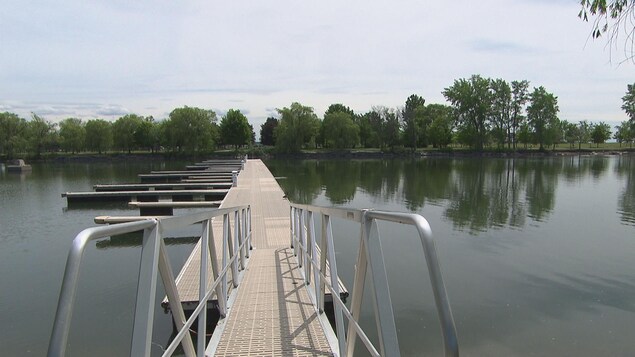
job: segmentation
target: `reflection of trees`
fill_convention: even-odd
[[[622,190],[621,195],[618,200],[618,208],[623,224],[635,225],[635,165],[633,156],[621,156],[618,160],[615,169],[615,171],[619,176],[626,177],[626,187]]]
[[[404,163],[403,168],[403,199],[408,209],[412,211],[416,211],[423,207],[426,201],[439,202],[443,199],[449,197],[450,181],[452,170],[452,160],[442,159],[430,159],[428,160],[411,160]]]
[[[324,185],[325,195],[333,204],[339,205],[348,203],[354,198],[359,181],[360,175],[360,168],[361,166],[359,161],[352,161],[335,160],[331,161],[320,161],[318,167],[318,173],[321,177],[321,181]]]
[[[457,229],[465,229],[473,233],[504,226],[521,227],[525,225],[527,217],[537,221],[545,220],[554,208],[557,183],[561,176],[572,183],[590,175],[601,177],[609,166],[605,157],[575,157],[561,158],[521,159],[479,158],[453,159],[363,160],[350,161],[338,160],[310,161],[272,161],[267,163],[276,176],[288,177],[279,182],[290,199],[297,202],[310,203],[322,192],[334,204],[347,204],[354,200],[357,192],[363,192],[380,205],[384,202],[402,202],[410,211],[417,211],[431,202],[445,207],[444,215]],[[635,180],[630,180],[634,175],[635,164],[631,165],[631,157],[623,157],[617,166],[622,175],[629,175],[629,181],[620,201],[624,221],[635,223]]]
[[[320,177],[317,172],[317,168],[318,162],[313,160],[302,161],[296,160],[272,160],[267,162],[267,165],[275,177],[284,177],[277,181],[291,202],[310,204],[320,193],[322,187]]]
[[[553,208],[555,204],[555,191],[558,178],[559,167],[551,160],[542,159],[541,160],[528,161],[525,163],[532,166],[527,175],[527,186],[525,191],[528,209],[528,215],[538,221],[542,221]]]

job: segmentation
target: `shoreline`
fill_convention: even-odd
[[[335,151],[306,151],[298,153],[285,154],[264,152],[260,150],[246,153],[250,158],[273,159],[309,160],[320,159],[346,159],[350,160],[383,159],[393,159],[408,158],[412,159],[435,158],[544,158],[564,156],[604,156],[631,155],[635,154],[635,149],[631,148],[613,149],[601,149],[586,148],[588,149],[556,150],[541,151],[535,150],[495,151],[450,150],[440,151],[422,151],[412,152],[408,151],[390,152],[359,150]],[[176,155],[168,153],[136,153],[96,154],[62,155],[46,156],[36,159],[27,157],[28,163],[86,163],[130,161],[166,161],[179,160],[192,161],[210,159],[226,159],[242,157],[245,153],[225,152],[217,152],[204,155]],[[11,160],[1,159],[0,163],[6,164]]]

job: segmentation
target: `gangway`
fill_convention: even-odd
[[[399,356],[400,352],[377,222],[407,224],[415,227],[423,248],[423,259],[427,265],[442,332],[446,356],[458,356],[458,339],[428,222],[421,215],[403,213],[313,206],[289,203],[269,171],[260,160],[249,160],[241,172],[238,186],[231,188],[223,203],[233,206],[179,217],[161,217],[129,223],[87,229],[76,236],[68,259],[48,353],[49,356],[65,356],[82,254],[87,244],[99,238],[136,231],[144,231],[131,350],[130,356],[150,356],[157,277],[162,279],[177,332],[162,356],[170,356],[181,345],[185,356],[268,355],[321,355],[352,356],[358,339],[372,356]],[[196,272],[198,302],[190,317],[186,320],[182,305],[183,292],[177,287],[166,253],[163,239],[168,231],[191,225],[201,225],[200,241],[192,256],[200,262],[184,269],[179,276],[188,275],[187,268]],[[337,268],[332,221],[338,219],[352,221],[360,226],[359,245],[349,310],[341,299]],[[370,288],[380,345],[375,347],[359,323],[365,280],[371,281]],[[222,318],[207,342],[206,310],[214,298]],[[335,328],[331,327],[326,316],[324,305],[328,292],[334,304]],[[198,317],[198,331],[195,340],[189,332]],[[316,235],[316,222],[321,221],[320,237]]]

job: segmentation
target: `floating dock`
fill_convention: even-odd
[[[68,203],[78,202],[117,201],[129,202],[135,200],[137,201],[156,202],[165,197],[172,198],[173,201],[193,201],[197,198],[207,201],[211,201],[222,200],[229,190],[226,189],[210,189],[206,190],[164,190],[142,191],[116,191],[94,192],[70,192],[62,193],[62,197],[66,197]]]
[[[252,240],[253,250],[234,302],[227,318],[218,328],[223,329],[219,339],[211,344],[211,352],[216,356],[329,356],[333,355],[304,285],[300,271],[297,267],[290,244],[289,206],[280,187],[265,165],[259,160],[248,160],[238,179],[239,185],[230,189],[221,207],[250,205],[252,218]],[[198,303],[198,289],[200,258],[200,245],[197,245],[177,278],[179,295],[185,306]],[[217,232],[221,225],[216,222],[213,226],[215,237],[223,237]]]

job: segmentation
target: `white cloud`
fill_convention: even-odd
[[[617,67],[607,64],[609,58],[603,42],[587,42],[590,26],[577,18],[579,3],[573,0],[551,1],[507,0],[428,2],[409,0],[364,2],[327,0],[315,3],[286,0],[274,2],[229,2],[111,1],[84,2],[76,0],[64,2],[43,1],[36,3],[8,0],[0,16],[3,51],[12,56],[0,56],[0,106],[24,116],[33,111],[57,119],[72,115],[80,117],[119,116],[130,112],[162,119],[173,109],[185,105],[207,108],[240,108],[254,124],[278,113],[274,110],[298,101],[313,107],[320,116],[332,102],[340,102],[358,111],[368,111],[373,105],[398,106],[412,93],[422,94],[428,103],[443,102],[441,91],[456,79],[474,74],[509,80],[528,79],[536,86],[543,85],[559,97],[562,117],[617,121],[627,119],[618,107],[631,75],[632,63]]]

